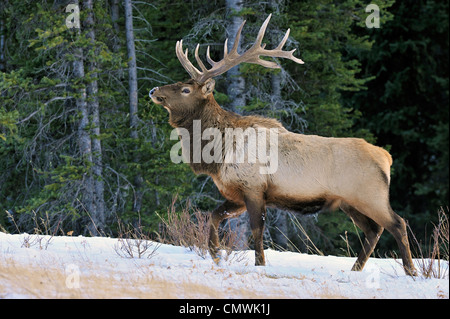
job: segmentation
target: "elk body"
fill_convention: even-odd
[[[191,159],[189,164],[195,173],[210,175],[226,201],[212,212],[209,243],[210,252],[214,260],[218,262],[218,227],[224,219],[238,216],[247,210],[250,218],[250,224],[255,243],[255,265],[265,265],[263,236],[266,207],[274,207],[301,213],[341,208],[366,235],[362,249],[352,270],[361,270],[372,253],[384,229],[393,235],[399,247],[405,272],[410,275],[415,274],[409,246],[405,221],[390,208],[389,197],[390,169],[393,160],[388,152],[361,139],[353,138],[328,138],[311,135],[296,134],[288,131],[277,120],[254,116],[242,116],[222,109],[214,99],[214,77],[243,62],[259,64],[271,68],[279,67],[275,62],[259,59],[263,56],[287,58],[299,63],[304,62],[293,56],[293,51],[281,51],[289,35],[289,29],[277,48],[268,51],[261,44],[270,15],[262,25],[254,45],[241,55],[237,53],[237,45],[245,21],[238,30],[232,50],[228,53],[225,45],[223,60],[216,62],[211,59],[207,49],[207,60],[212,67],[207,69],[198,56],[198,45],[195,51],[195,56],[201,72],[188,59],[188,52],[182,52],[182,42],[177,42],[176,53],[181,63],[191,77],[189,81],[153,88],[150,92],[150,99],[166,108],[169,113],[169,122],[175,128],[189,133],[191,137],[195,135],[194,123],[200,121],[202,134],[209,128],[215,128],[223,137],[228,129],[244,131],[250,128],[257,130],[277,130],[276,170],[262,174],[260,168],[271,164],[256,155],[256,161],[227,162],[223,159],[231,151],[237,151],[236,143],[227,144],[223,140],[219,146],[222,161],[205,161],[202,157],[198,162],[192,161],[194,155],[193,138],[181,142],[183,153]],[[249,138],[244,141],[243,150],[257,153],[249,144]],[[199,145],[204,148],[208,140],[201,140]]]

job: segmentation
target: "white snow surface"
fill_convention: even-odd
[[[448,261],[440,262],[441,273],[445,274],[442,279],[406,276],[399,260],[370,258],[362,272],[354,272],[350,270],[356,258],[312,255],[290,252],[281,252],[269,249],[265,250],[266,266],[254,267],[254,251],[250,250],[233,253],[216,265],[208,254],[200,256],[190,248],[148,242],[151,246],[139,259],[135,251],[132,258],[120,249],[120,242],[116,238],[96,237],[49,236],[22,234],[11,235],[0,232],[0,298],[366,298],[404,298],[413,299],[432,298],[449,299]]]

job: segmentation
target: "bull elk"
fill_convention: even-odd
[[[227,129],[243,130],[254,129],[277,129],[277,169],[269,173],[261,173],[260,168],[268,163],[256,155],[256,162],[244,161],[230,163],[223,160],[231,149],[237,150],[237,143],[227,145],[222,139],[218,149],[223,151],[221,161],[191,160],[189,164],[195,173],[210,175],[226,201],[212,212],[209,239],[209,250],[214,260],[218,262],[218,228],[223,219],[240,216],[247,209],[250,219],[250,224],[255,243],[255,265],[265,265],[263,235],[266,206],[274,207],[299,213],[341,208],[365,234],[364,244],[352,270],[361,271],[372,253],[384,229],[388,230],[394,237],[399,247],[405,272],[410,275],[416,275],[409,246],[405,221],[392,210],[389,201],[390,168],[393,160],[387,151],[357,138],[330,138],[292,133],[285,129],[278,120],[256,116],[243,116],[222,109],[215,100],[213,94],[215,82],[213,78],[244,62],[257,64],[269,68],[280,68],[275,62],[262,59],[259,56],[285,58],[300,64],[305,63],[293,55],[293,51],[282,51],[289,34],[289,28],[278,46],[271,50],[266,49],[262,41],[271,16],[269,15],[260,28],[255,43],[245,52],[239,55],[237,47],[245,21],[240,25],[231,51],[227,53],[227,39],[224,46],[224,58],[218,62],[213,61],[207,48],[206,58],[211,67],[207,68],[199,57],[197,44],[194,55],[200,70],[189,61],[187,48],[184,53],[181,40],[176,43],[176,54],[181,64],[191,77],[188,81],[153,88],[149,94],[153,102],[162,105],[169,113],[169,123],[179,132],[183,131],[195,136],[195,122],[201,122],[201,133],[212,127],[225,137]],[[182,136],[181,146],[183,154],[191,159],[195,157],[193,144],[197,141]],[[244,143],[239,147],[251,152],[248,135]],[[207,141],[201,139],[199,146],[204,147]]]

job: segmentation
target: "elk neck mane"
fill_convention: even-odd
[[[255,115],[244,116],[224,109],[216,102],[212,94],[209,94],[206,99],[194,107],[187,107],[182,111],[171,111],[169,121],[172,126],[176,128],[184,128],[189,132],[190,138],[190,158],[193,158],[193,144],[194,120],[200,120],[201,126],[201,132],[208,128],[217,128],[224,136],[226,128],[241,128],[244,130],[250,127],[278,128],[280,132],[288,132],[278,120]],[[196,174],[204,173],[205,174],[217,174],[222,163],[204,163],[203,160],[199,163],[189,162],[190,166]],[[207,141],[201,140],[201,144],[202,150]]]
[[[186,111],[171,112],[170,115],[169,121],[172,126],[176,128],[185,128],[192,134],[193,120],[200,120],[201,122],[202,131],[207,128],[217,128],[224,132],[225,128],[243,128],[254,127],[277,128],[281,129],[283,131],[287,131],[284,127],[278,120],[271,118],[267,118],[256,115],[251,115],[245,116],[223,109],[215,100],[212,94],[211,94],[201,103],[193,108],[186,108]]]

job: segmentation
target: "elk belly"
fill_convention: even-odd
[[[266,201],[267,206],[289,211],[296,213],[302,214],[302,215],[319,213],[325,211],[332,211],[338,208],[340,204],[340,199],[336,198],[328,198],[325,196],[321,196],[314,198],[309,198],[293,197],[282,195],[278,195],[275,194],[267,196]]]

